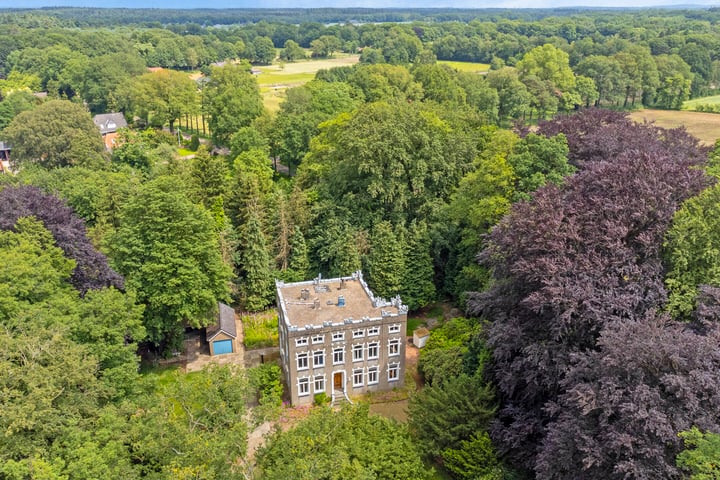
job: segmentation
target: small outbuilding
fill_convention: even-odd
[[[235,313],[232,307],[219,302],[219,304],[217,324],[206,327],[206,341],[208,342],[211,356],[233,353],[237,351],[236,345],[237,333]]]
[[[425,327],[421,327],[414,330],[413,335],[413,344],[418,348],[423,348],[429,338],[430,334],[429,330]]]

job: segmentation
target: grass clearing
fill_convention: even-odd
[[[419,327],[420,326],[425,324],[425,320],[422,318],[408,318],[407,323],[407,327],[406,332],[407,336],[412,336],[415,329]]]
[[[244,333],[244,341],[245,347],[249,349],[269,347],[278,345],[278,318],[277,314],[273,309],[268,311],[250,314],[246,314],[241,317]]]
[[[682,110],[695,110],[697,106],[702,105],[716,105],[720,104],[720,95],[713,96],[700,98],[691,100],[685,101],[682,106]]]
[[[490,65],[481,63],[470,62],[452,61],[443,61],[439,60],[437,63],[441,65],[446,65],[458,71],[462,72],[481,73],[487,73],[490,69]]]
[[[630,117],[637,122],[642,122],[644,121],[653,122],[658,126],[664,128],[676,128],[682,126],[686,128],[689,133],[699,139],[704,145],[713,145],[720,136],[720,114],[686,111],[645,109],[630,113]]]

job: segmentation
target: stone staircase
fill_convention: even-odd
[[[332,394],[332,399],[331,406],[335,407],[339,407],[345,404],[351,404],[353,403],[346,395],[342,390],[334,390]]]

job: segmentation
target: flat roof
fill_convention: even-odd
[[[389,301],[374,296],[363,279],[361,271],[349,277],[326,279],[319,278],[310,281],[291,283],[276,282],[278,297],[278,307],[283,309],[285,320],[289,327],[304,328],[308,326],[319,327],[343,323],[354,323],[369,319],[379,320],[385,317],[407,313],[407,307],[402,304],[399,297],[394,298]],[[344,306],[338,306],[340,295],[344,298]]]

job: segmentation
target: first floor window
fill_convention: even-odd
[[[388,381],[397,381],[399,378],[399,364],[390,364],[388,367]]]
[[[302,338],[298,338],[294,341],[296,342],[296,347],[309,345],[308,344],[308,338],[306,337],[300,337]]]
[[[400,331],[400,324],[393,324],[395,325],[390,325],[388,330],[390,334],[391,333],[399,333]]]
[[[363,359],[363,345],[361,344],[355,344],[357,345],[353,345],[353,361],[355,362],[364,360]]]
[[[368,382],[367,380],[368,385],[377,384],[378,382],[378,367],[376,366],[372,366],[374,367],[370,367],[369,366],[367,375],[368,377]]]
[[[379,356],[379,343],[377,342],[373,342],[368,344],[368,359],[377,359]]]
[[[308,395],[309,393],[309,378],[305,377],[307,378],[300,378],[298,381],[298,394],[299,396]]]
[[[353,386],[355,387],[359,387],[363,386],[363,370],[361,369],[357,369],[353,371]]]
[[[344,363],[344,348],[340,347],[342,348],[335,348],[333,351],[333,364],[340,364]]]
[[[303,370],[308,368],[308,354],[307,352],[297,353],[297,369],[299,370]]]
[[[389,350],[388,352],[389,356],[399,355],[400,343],[400,339],[391,339],[388,344],[389,346]]]
[[[324,375],[314,376],[314,392],[316,393],[320,393],[325,391],[325,377]]]
[[[332,337],[332,341],[340,341],[344,340],[345,333],[343,332],[333,332]]]
[[[353,331],[353,338],[360,338],[364,337],[364,330],[360,329],[361,330],[357,330]]]
[[[312,343],[315,344],[320,344],[324,342],[324,335],[317,335],[312,337]]]
[[[367,330],[367,335],[370,336],[374,336],[379,334],[379,327],[372,327]]]
[[[324,350],[320,351],[317,351],[313,352],[313,365],[315,368],[324,366],[324,362],[325,354]]]

